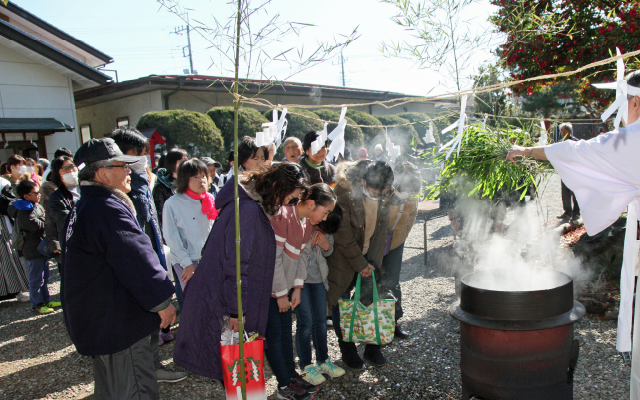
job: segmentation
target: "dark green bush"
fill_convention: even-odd
[[[413,126],[419,135],[420,138],[424,138],[429,127],[429,123],[427,122],[423,124],[416,121],[427,121],[431,118],[427,113],[411,112],[402,113],[397,115],[411,122],[417,122]],[[435,123],[434,128],[435,130]]]
[[[357,124],[362,125],[382,125],[382,123],[374,116],[364,112],[360,111],[352,110],[347,110],[347,116],[353,119]],[[361,127],[364,137],[364,141],[368,144],[374,140],[377,136],[384,135],[384,128],[367,128]]]
[[[230,151],[233,144],[234,136],[234,112],[233,107],[215,107],[208,110],[207,114],[221,131],[224,139],[226,154]],[[256,132],[263,130],[262,123],[270,122],[258,110],[251,108],[240,108],[238,115],[238,138],[240,139],[245,136],[255,137]]]
[[[351,126],[347,125],[345,129],[345,140],[348,147],[352,149],[361,147],[364,142],[364,136],[362,130],[358,127]],[[313,111],[322,119],[329,121],[338,121],[340,116],[340,112],[329,109],[322,109]],[[328,126],[328,134],[338,125],[331,123]],[[347,116],[346,119],[348,124],[357,124],[354,120]]]
[[[155,111],[144,114],[137,123],[137,129],[155,129],[164,137],[167,142],[167,148],[178,147],[185,149],[190,157],[195,157],[210,156],[217,160],[226,160],[224,149],[224,141],[220,131],[213,122],[207,115],[201,113],[184,110],[168,110],[166,111]]]

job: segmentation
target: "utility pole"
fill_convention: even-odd
[[[342,51],[340,55],[340,60],[339,62],[341,66],[341,73],[342,83],[343,87],[346,87],[345,75],[344,68],[344,62],[348,59],[345,59],[342,53]],[[338,65],[334,63],[333,65]]]
[[[188,57],[185,53],[185,49],[188,49],[188,54],[190,66],[190,73],[193,74],[195,73],[193,66],[192,52],[190,38],[190,29],[189,18],[188,13],[185,13],[187,17],[187,23],[186,27],[181,26],[181,27],[175,29],[173,33],[178,34],[182,34],[183,31],[187,31],[186,32],[188,43],[188,45],[182,48],[183,52],[183,57]]]

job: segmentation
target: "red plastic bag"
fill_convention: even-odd
[[[261,338],[244,344],[246,395],[247,400],[267,400],[266,387],[265,383],[263,366],[264,362],[264,342]],[[239,344],[221,346],[221,352],[223,375],[226,397],[227,400],[242,400],[241,391],[240,363],[239,356]]]

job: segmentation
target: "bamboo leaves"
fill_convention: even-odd
[[[468,127],[468,139],[462,142],[460,153],[446,160],[446,152],[434,150],[432,154],[434,164],[445,165],[438,181],[427,189],[430,193],[428,197],[434,199],[438,199],[443,192],[455,193],[459,196],[473,196],[497,201],[515,191],[522,191],[520,199],[524,198],[530,186],[536,187],[553,170],[548,162],[541,162],[530,159],[522,159],[515,163],[504,161],[508,150],[513,144],[534,147],[535,143],[528,133],[510,128],[497,130],[482,128],[477,124]]]

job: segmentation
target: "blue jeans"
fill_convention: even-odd
[[[268,361],[280,387],[288,386],[292,377],[296,375],[293,347],[292,332],[292,314],[291,310],[283,313],[279,313],[279,308],[277,303],[277,299],[271,297],[270,301],[267,327],[265,337],[267,346],[265,352]]]
[[[328,357],[326,314],[326,290],[323,283],[309,284],[311,283],[304,283],[304,287],[301,293],[301,303],[295,310],[297,320],[296,347],[298,353],[301,370],[312,363],[311,344],[311,335],[313,338],[313,342],[316,355],[316,360],[318,364],[324,363]]]
[[[29,282],[29,291],[32,308],[35,308],[39,306],[50,302],[50,297],[48,287],[49,272],[48,259],[49,258],[43,257],[28,261],[30,271]]]

